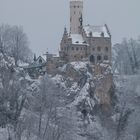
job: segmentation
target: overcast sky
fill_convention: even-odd
[[[62,36],[65,25],[69,28],[69,0],[0,0],[0,24],[21,25],[23,26],[24,30],[27,34],[30,42],[30,47],[36,54],[40,55],[48,49],[50,52],[57,53]],[[112,34],[112,40],[113,44],[121,41],[123,37],[131,38],[129,37],[137,38],[140,34],[140,0],[84,0],[84,24],[99,25],[106,23],[109,27]]]

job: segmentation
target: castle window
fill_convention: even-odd
[[[60,49],[63,51],[63,48]]]
[[[92,48],[93,51],[95,51],[95,48]]]
[[[39,63],[42,63],[42,61],[43,60],[39,59]]]
[[[74,16],[76,14],[75,10],[74,12]]]
[[[76,50],[78,51],[79,49],[77,46]]]
[[[91,55],[90,58],[90,62],[94,63],[95,61],[95,59],[93,55]]]
[[[101,51],[101,47],[98,46],[97,50],[100,52]]]
[[[104,60],[108,60],[108,56],[104,56]]]
[[[72,47],[72,50],[74,50],[74,47]]]
[[[82,46],[81,49],[82,51]]]
[[[97,57],[97,61],[101,61],[102,59],[102,58],[99,54]]]
[[[105,51],[108,52],[109,51],[108,47],[105,47]]]
[[[76,6],[73,7],[76,8]]]

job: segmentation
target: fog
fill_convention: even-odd
[[[69,0],[0,0],[0,24],[21,25],[23,26],[24,30],[27,34],[30,42],[30,47],[33,51],[39,55],[43,54],[47,49],[53,53],[57,53],[58,51],[63,32],[65,25],[69,30]],[[122,41],[121,40],[125,37],[130,38],[130,37],[137,38],[140,33],[140,14],[139,16],[140,10],[139,8],[140,4],[140,0],[84,0],[84,24],[101,25],[105,23],[108,24],[110,30],[112,35],[112,44]]]

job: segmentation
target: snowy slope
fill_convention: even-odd
[[[14,66],[14,70],[18,78],[18,82],[23,84],[23,86],[26,81],[26,85],[23,91],[27,94],[27,98],[24,109],[23,109],[21,114],[20,119],[24,121],[20,124],[22,124],[24,129],[22,135],[21,140],[27,140],[27,134],[31,134],[28,140],[37,140],[35,139],[44,140],[38,137],[38,128],[39,112],[38,108],[43,102],[41,94],[47,91],[46,99],[47,107],[43,108],[45,110],[44,115],[42,118],[42,129],[44,130],[47,120],[48,114],[50,110],[47,109],[51,102],[54,107],[57,111],[57,119],[58,119],[54,124],[54,119],[50,120],[50,129],[47,130],[47,134],[51,134],[51,131],[58,125],[64,132],[63,136],[58,140],[114,140],[118,139],[123,140],[135,140],[139,136],[140,120],[140,75],[124,76],[126,75],[114,75],[114,86],[109,90],[110,94],[108,94],[106,89],[102,89],[109,85],[105,83],[107,75],[112,75],[111,67],[105,64],[101,64],[100,74],[96,72],[96,68],[92,65],[92,66],[87,62],[73,62],[63,66],[60,71],[56,76],[52,77],[46,76],[40,78],[36,80],[31,79],[22,69],[16,68]],[[7,140],[8,136],[8,126],[10,126],[10,131],[11,135],[15,135],[10,124],[5,127],[0,129],[0,140]],[[12,62],[11,58],[6,60],[2,54],[0,66],[2,68],[6,67],[8,69],[12,67]],[[111,98],[111,102],[109,106],[107,106],[108,109],[106,110],[106,105],[102,104],[101,99],[107,96]],[[97,96],[96,92],[97,93],[102,92],[101,96]],[[0,83],[0,89],[4,88],[3,87],[2,83]],[[56,116],[53,112],[52,117]],[[57,140],[55,139],[49,139],[52,140]]]

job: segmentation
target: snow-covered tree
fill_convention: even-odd
[[[132,74],[137,73],[140,67],[140,55],[139,57],[140,49],[140,44],[138,40],[131,39],[129,40],[124,39],[121,43],[115,44],[113,47],[113,67],[114,71],[119,73],[120,74]]]
[[[19,61],[28,62],[30,59],[32,54],[30,49],[29,48],[29,42],[27,36],[24,32],[22,27],[6,25],[1,25],[0,28],[0,52],[7,54],[9,56],[13,57],[15,62],[15,66],[16,64],[17,66]]]

